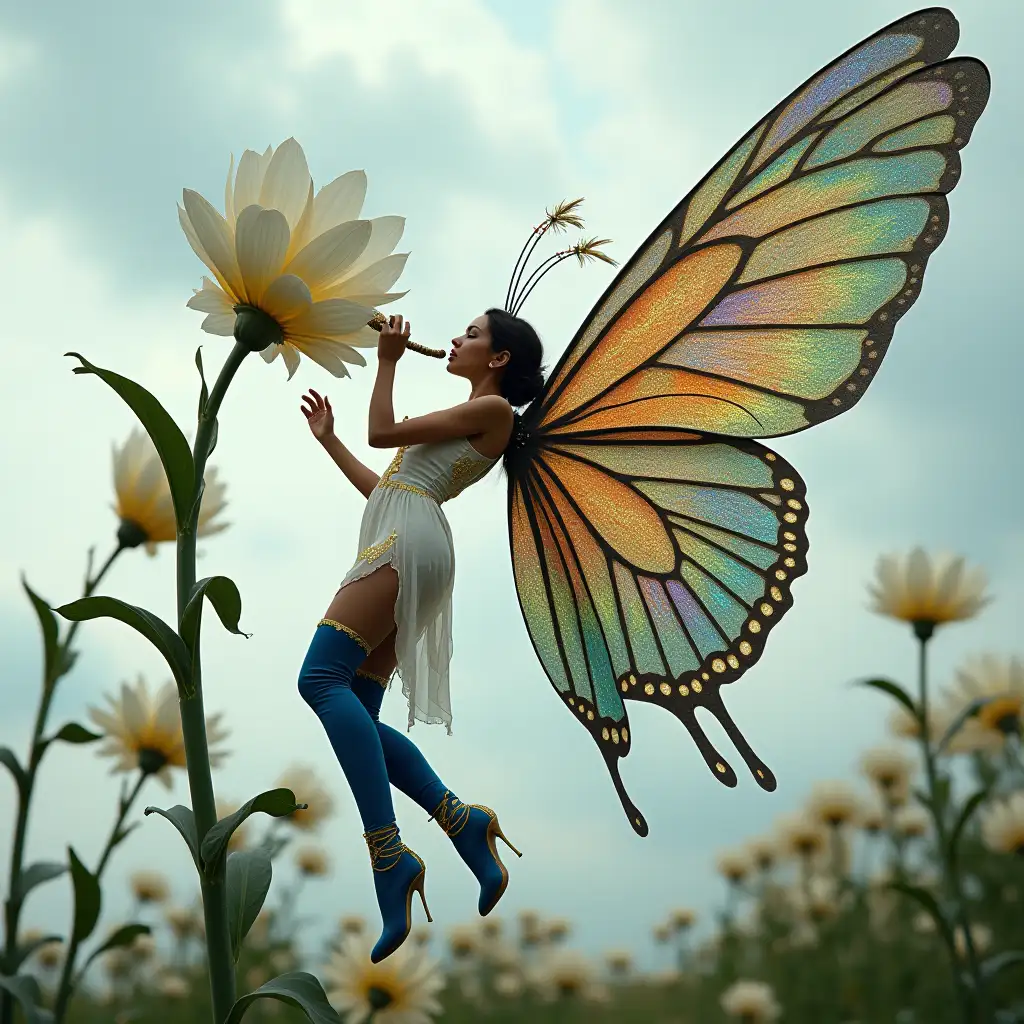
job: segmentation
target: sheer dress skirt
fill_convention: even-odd
[[[444,725],[450,735],[452,718],[449,684],[449,666],[452,650],[452,599],[455,567],[454,548],[449,525],[439,505],[428,496],[398,487],[378,488],[372,491],[364,509],[360,529],[356,561],[341,582],[341,588],[389,563],[397,571],[399,583],[394,612],[396,627],[395,648],[398,674],[408,701],[408,729],[417,721]]]

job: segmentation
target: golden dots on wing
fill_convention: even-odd
[[[689,688],[684,684],[679,684],[678,689],[679,695],[684,697],[688,696],[689,692]]]
[[[724,764],[717,762],[715,766],[717,771],[722,774],[724,774],[726,770]]]
[[[779,482],[780,487],[784,490],[788,491],[792,491],[795,485],[793,480],[789,478],[782,478]]]
[[[832,403],[834,406],[838,406],[842,404],[840,399],[838,397],[832,399]]]
[[[878,355],[877,350],[872,350],[868,352],[868,357],[871,359],[876,359]]]
[[[916,264],[910,267],[912,273],[918,273],[921,269],[920,265]]]
[[[956,113],[960,116],[965,116],[967,112],[965,109],[959,109]],[[957,170],[954,169],[951,173],[955,174],[958,173]]]
[[[968,86],[966,85],[963,85],[959,86],[957,91],[960,93],[964,93],[968,91]]]
[[[958,71],[960,72],[955,73],[954,78],[955,80],[959,80],[963,78],[965,73],[962,71]]]
[[[786,530],[783,534],[784,539],[788,541],[795,541],[797,538],[795,533]]]
[[[744,640],[739,643],[739,650],[743,655],[748,656],[751,654],[753,649],[751,644],[748,641]]]
[[[575,706],[575,699],[572,697],[568,697],[568,702],[570,706]]]
[[[762,614],[766,616],[771,616],[774,610],[773,606],[767,602],[762,602],[759,607]]]
[[[955,145],[959,146],[963,146],[964,140],[960,137],[958,137],[954,139],[954,141]]]
[[[930,219],[932,223],[939,223],[940,219],[941,218],[937,215],[932,215]]]
[[[783,581],[787,578],[787,573],[783,570],[775,570],[775,576],[778,580]]]
[[[659,687],[660,691],[663,695],[667,696],[671,695],[671,685],[667,681],[663,681]]]
[[[695,693],[701,693],[703,688],[701,683],[695,680],[692,684],[692,688]]]
[[[909,278],[909,283],[913,285],[918,283],[919,280],[917,276]]]
[[[792,569],[795,565],[795,559],[791,558],[785,558],[783,564]]]
[[[776,455],[770,452],[766,452],[764,457],[766,461],[772,462],[776,461]]]
[[[603,727],[601,735],[603,739],[607,741],[609,738],[609,731],[607,727]]]
[[[783,598],[781,590],[775,586],[770,587],[770,594],[773,599],[778,602],[781,602]]]
[[[626,727],[621,728],[621,738],[624,743],[628,742],[628,731]]]
[[[793,509],[799,510],[803,508],[802,503],[796,499],[792,498],[787,500],[787,506]]]
[[[727,663],[734,669],[739,669],[739,660],[735,654],[729,654],[726,659]]]
[[[635,675],[631,673],[629,676],[629,685],[632,686],[636,684],[636,679]]]
[[[708,681],[710,678],[709,674],[706,672],[702,672],[701,677],[704,681]]]
[[[611,730],[611,736],[613,743],[618,744],[620,741],[620,737],[618,729],[613,727]]]
[[[864,367],[861,367],[858,372],[860,376],[867,376],[870,372],[868,368]]]
[[[716,658],[712,661],[711,666],[714,672],[719,673],[725,672],[726,664],[724,660],[720,658]]]
[[[595,716],[593,711],[588,709],[586,713],[587,719],[591,721],[593,721]]]
[[[783,545],[784,550],[790,552],[795,552],[797,549],[797,545],[788,542]]]
[[[644,691],[648,696],[653,695],[654,691],[654,684],[649,682],[644,685]]]
[[[620,687],[623,692],[627,692],[629,687],[629,683],[625,680],[621,680]]]
[[[848,383],[845,388],[850,392],[856,392],[857,388],[856,384],[852,383]]]
[[[788,523],[795,523],[798,518],[795,513],[791,512],[786,512],[783,516],[784,521]]]
[[[762,770],[758,769],[756,773],[758,777],[763,779],[764,778],[764,774]]]
[[[761,631],[761,625],[759,621],[753,618],[747,625],[748,630],[752,633],[756,634]]]
[[[886,321],[888,318],[888,314],[884,312],[883,312],[878,315],[878,319],[881,321]]]

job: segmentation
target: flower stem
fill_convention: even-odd
[[[939,779],[934,748],[930,736],[929,698],[927,672],[927,645],[931,635],[931,630],[914,628],[918,641],[918,662],[919,706],[922,724],[920,739],[929,797],[928,807],[934,823],[939,850],[944,889],[953,909],[954,924],[961,930],[964,939],[968,972],[971,978],[970,986],[963,982],[956,946],[950,948],[956,986],[963,1009],[965,1024],[974,1024],[985,1019],[979,1014],[984,1003],[984,985],[967,915],[954,852],[950,844],[945,803],[941,807],[938,795]]]
[[[43,684],[32,735],[24,785],[18,792],[18,808],[8,876],[9,892],[5,905],[5,945],[2,965],[4,973],[14,973],[13,962],[16,951],[22,900],[15,897],[22,870],[30,807],[38,769],[48,745],[43,742],[43,735],[57,682],[66,672],[67,658],[81,622],[71,622],[63,642],[59,642],[52,666],[52,677],[44,670]],[[89,597],[124,548],[118,543],[94,577],[90,576],[92,561],[92,548],[89,552],[88,564],[83,589],[83,597]],[[0,1023],[13,1024],[14,1004],[12,995],[5,990],[0,995]]]
[[[235,1000],[235,973],[228,924],[224,858],[211,878],[201,874],[201,881],[214,1024],[220,1024],[226,1019]],[[194,655],[195,693],[190,697],[181,696],[179,701],[186,758],[186,765],[199,845],[217,819],[209,756],[198,643]],[[195,477],[195,494],[199,494],[216,425],[217,415],[231,380],[249,351],[237,342],[226,359],[199,418],[194,451]],[[196,544],[200,504],[196,501],[189,522],[179,527],[177,542],[177,606],[179,621],[196,583]]]
[[[71,980],[79,947],[79,940],[72,935],[65,958],[54,1006],[54,1024],[61,1024],[65,1017],[70,998],[81,979],[80,975]],[[119,800],[119,810],[94,874],[99,882],[111,854],[119,840],[118,836],[124,821],[141,788],[147,777],[147,773],[140,771],[136,783],[127,797],[122,794]]]

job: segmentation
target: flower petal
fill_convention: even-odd
[[[268,286],[280,273],[288,248],[290,237],[289,225],[283,213],[275,209],[263,209],[255,204],[240,211],[236,225],[235,244],[236,257],[247,301],[253,305],[259,305]]]
[[[340,176],[321,188],[315,199],[311,237],[314,237],[345,221],[358,219],[365,196],[367,185],[365,171],[355,170]]]
[[[355,302],[374,308],[384,305],[402,298],[409,293],[407,290],[400,292],[393,292],[373,293],[362,295],[345,294],[336,296],[332,295],[325,297],[343,297]]]
[[[274,208],[285,215],[290,230],[297,225],[304,210],[311,179],[303,150],[294,138],[289,138],[274,151],[265,175],[260,192],[259,204],[266,209]]]
[[[214,282],[204,275],[202,288],[194,291],[193,297],[186,304],[187,308],[208,313],[233,313],[233,303],[224,291]]]
[[[338,351],[339,346],[334,343],[317,338],[298,338],[291,339],[297,348],[333,375],[340,378],[350,376],[345,364]]]
[[[304,280],[312,293],[322,290],[339,277],[363,252],[369,240],[371,232],[370,222],[357,220],[345,222],[316,237],[291,260],[285,269],[287,273],[296,275]]]
[[[289,321],[288,336],[302,336],[328,339],[338,335],[355,332],[359,328],[366,325],[373,315],[373,311],[367,307],[342,299],[332,299],[314,303],[299,316]]]
[[[231,295],[241,297],[241,279],[236,260],[231,229],[226,221],[205,198],[193,190],[185,189],[183,193],[183,203],[189,220],[202,248],[210,259],[206,262],[223,288]]]
[[[282,347],[282,356],[288,371],[287,381],[291,379],[298,368],[300,364],[300,356],[298,350],[290,344],[286,342]]]
[[[350,269],[348,276],[352,276],[376,262],[393,253],[404,232],[405,218],[400,216],[384,216],[370,220],[371,234],[369,242],[363,252]]]
[[[283,346],[277,343],[272,343],[262,350],[259,353],[268,364],[272,363],[279,355]]]
[[[283,326],[306,313],[310,308],[312,301],[309,289],[301,278],[294,275],[286,274],[276,279],[266,290],[260,307]]]
[[[362,294],[369,294],[388,291],[400,276],[404,269],[409,253],[391,255],[373,263],[360,272],[342,281],[345,295]]]
[[[227,337],[233,337],[236,314],[232,311],[227,313],[212,313],[205,317],[200,328],[205,332],[216,336]]]
[[[311,232],[314,208],[314,192],[312,179],[310,179],[305,206],[298,223],[292,232],[288,252],[285,258],[286,263],[310,241],[313,236]]]
[[[350,346],[359,347],[376,348],[379,342],[380,333],[369,326],[365,326],[356,331],[338,336],[337,340],[341,341]]]
[[[233,192],[232,211],[240,211],[253,204],[258,204],[262,177],[260,166],[260,154],[252,150],[245,149],[239,162]]]

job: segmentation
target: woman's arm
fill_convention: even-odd
[[[369,498],[380,477],[357,459],[346,447],[335,434],[332,433],[319,440],[321,444],[336,464],[342,471],[348,479],[364,497]]]

